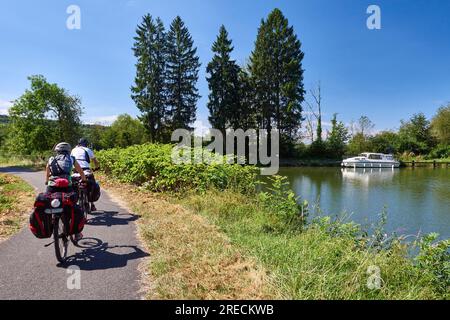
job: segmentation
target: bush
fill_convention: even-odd
[[[432,159],[439,159],[450,158],[450,145],[446,145],[440,144],[431,151],[427,158]]]
[[[271,231],[283,232],[289,230],[294,230],[301,231],[305,225],[308,214],[308,204],[307,200],[299,204],[299,198],[295,196],[294,192],[289,188],[289,184],[286,177],[282,176],[274,176],[269,183],[272,186],[268,188],[268,192],[262,192],[258,194],[259,200],[263,205],[268,213],[267,222],[264,229]]]
[[[432,233],[421,238],[418,243],[420,250],[419,254],[415,258],[417,265],[421,272],[428,274],[436,287],[443,293],[449,294],[450,288],[450,240],[446,240],[437,242],[438,234]]]
[[[177,192],[191,190],[204,191],[209,188],[215,188],[221,190],[229,188],[245,193],[251,193],[255,191],[257,169],[252,166],[243,166],[236,164],[207,164],[203,163],[181,164],[174,164],[171,157],[173,146],[166,144],[145,144],[122,148],[117,148],[99,151],[97,157],[102,165],[103,170],[123,182],[141,185],[153,191],[173,191]],[[203,150],[196,150],[197,154],[202,152],[207,156],[219,158]]]

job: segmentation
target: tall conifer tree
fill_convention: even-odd
[[[209,96],[208,107],[210,115],[209,120],[213,128],[223,130],[228,128],[239,129],[241,115],[239,93],[240,88],[239,79],[239,75],[240,69],[235,60],[231,60],[230,54],[233,50],[232,42],[228,37],[228,32],[222,24],[217,38],[212,47],[214,55],[207,67],[207,72],[209,75],[207,79],[210,92]]]
[[[140,118],[148,132],[151,141],[162,141],[163,139],[168,112],[166,108],[166,95],[167,91],[165,78],[166,72],[166,61],[167,53],[166,36],[163,23],[158,17],[155,21],[150,14],[143,17],[143,22],[137,27],[135,41],[133,48],[134,54],[137,59],[136,70],[135,85],[131,87],[132,97],[142,114]]]
[[[167,103],[170,125],[171,130],[180,128],[191,129],[191,125],[196,119],[196,104],[200,96],[196,87],[200,64],[198,56],[196,54],[197,49],[194,46],[192,38],[186,26],[178,15],[173,21],[167,36],[168,53],[166,66],[167,70],[166,74],[167,86]]]
[[[252,83],[254,90],[254,101],[257,112],[260,127],[270,130],[275,127],[279,129],[282,137],[291,141],[296,138],[302,119],[302,109],[301,104],[304,99],[304,94],[302,61],[305,54],[301,51],[301,44],[287,20],[279,9],[274,9],[266,20],[262,20],[255,44],[255,48],[250,57],[250,68]]]

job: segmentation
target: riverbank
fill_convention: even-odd
[[[145,145],[100,152],[98,157],[110,179],[118,194],[142,215],[139,230],[141,237],[155,257],[145,269],[144,274],[158,286],[159,297],[220,297],[217,290],[225,290],[226,295],[242,296],[240,287],[220,282],[226,279],[251,278],[252,288],[260,282],[270,298],[279,297],[286,299],[443,299],[449,297],[450,278],[448,249],[450,245],[449,241],[436,242],[434,234],[406,245],[398,237],[386,235],[382,223],[370,234],[358,224],[335,221],[324,215],[307,220],[310,210],[309,204],[297,199],[282,177],[276,177],[270,193],[257,193],[254,187],[256,183],[255,174],[251,168],[229,165],[173,165],[170,160],[170,147],[154,145]],[[250,262],[252,272],[247,273],[248,268],[222,267],[221,259],[228,261],[230,251]],[[208,270],[212,271],[215,286],[197,283]],[[414,249],[419,254],[413,258],[408,254]],[[233,275],[228,274],[229,270],[237,270]],[[256,273],[263,276],[249,276]],[[216,239],[226,239],[222,243]]]
[[[0,173],[0,241],[4,240],[21,229],[25,224],[33,204],[34,196],[34,189],[20,178],[10,175]]]

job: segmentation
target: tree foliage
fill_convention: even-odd
[[[302,61],[304,54],[301,50],[301,44],[287,20],[278,8],[271,12],[266,20],[262,20],[259,28],[254,50],[251,55],[249,68],[254,92],[254,101],[259,127],[270,130],[275,127],[279,129],[281,134],[287,136],[292,139],[296,138],[302,121],[302,109],[301,104],[304,99],[304,94]]]
[[[80,131],[81,122],[80,118],[82,111],[79,98],[71,95],[64,89],[55,84],[48,83],[46,79],[40,75],[28,77],[31,83],[31,88],[26,90],[24,94],[15,101],[9,112],[11,119],[11,125],[7,144],[10,151],[22,154],[32,154],[46,151],[51,149],[56,142],[65,141],[73,144],[77,141]]]
[[[241,112],[240,85],[240,67],[236,64],[235,60],[232,60],[230,55],[233,49],[232,43],[228,36],[226,28],[222,25],[217,38],[212,47],[214,55],[206,70],[209,75],[207,79],[210,92],[208,104],[209,114],[209,121],[213,128],[223,130],[227,128],[231,128],[236,129],[240,128],[240,120],[242,116]]]
[[[166,70],[167,92],[167,103],[170,126],[171,130],[182,128],[185,129],[192,129],[191,125],[196,119],[196,104],[200,96],[196,87],[200,65],[199,58],[196,54],[197,50],[194,46],[192,38],[187,28],[181,18],[178,15],[171,24],[170,29],[167,35],[167,61]]]
[[[433,118],[431,122],[431,128],[433,134],[439,142],[441,144],[446,146],[450,145],[450,104],[439,108],[436,114]]]
[[[141,119],[149,135],[150,141],[160,141],[163,139],[168,113],[166,106],[167,91],[166,84],[166,69],[167,49],[165,29],[162,22],[158,17],[155,21],[151,15],[146,14],[143,18],[142,24],[137,27],[135,41],[133,48],[134,55],[137,58],[135,84],[132,88],[132,98],[135,102],[137,107],[142,113]]]

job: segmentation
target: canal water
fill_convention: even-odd
[[[361,169],[354,169],[302,167],[296,168],[281,168],[279,174],[286,176],[289,180],[292,188],[298,196],[309,201],[313,205],[317,205],[324,215],[344,217],[349,221],[351,220],[367,226],[378,221],[380,213],[386,208],[388,218],[386,228],[388,232],[397,232],[404,235],[435,232],[439,233],[442,239],[450,238],[450,169],[442,168]]]

